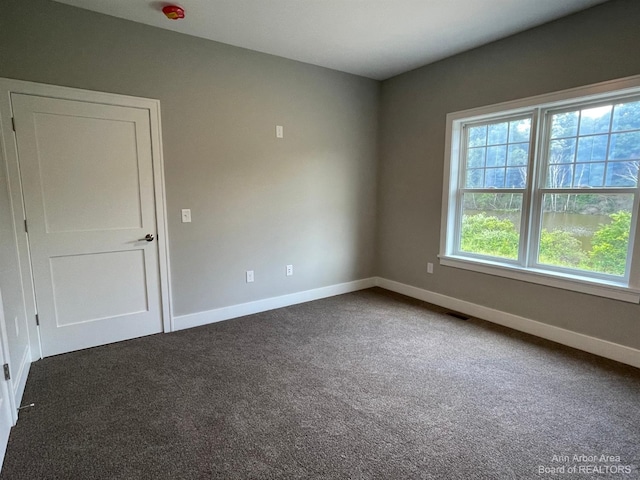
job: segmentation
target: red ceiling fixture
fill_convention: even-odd
[[[168,19],[174,20],[183,19],[185,16],[185,12],[183,8],[179,6],[175,5],[168,5],[163,7],[162,11]]]

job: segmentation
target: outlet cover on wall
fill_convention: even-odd
[[[252,270],[248,270],[250,271],[246,271],[246,281],[247,283],[251,283],[254,282],[254,271]]]
[[[431,262],[427,263],[427,273],[432,274],[433,274],[433,263],[429,263]]]
[[[181,211],[181,215],[182,223],[190,223],[191,221],[191,210],[189,209],[182,209]]]
[[[286,268],[286,276],[292,276],[293,274],[293,265],[287,265]]]

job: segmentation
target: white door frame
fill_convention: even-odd
[[[4,306],[1,291],[0,294],[0,360],[4,364],[8,364],[10,361],[10,357],[8,341],[8,336],[6,326],[6,319],[4,315]],[[2,388],[6,388],[7,399],[9,402],[12,424],[13,427],[18,419],[18,406],[16,396],[14,393],[14,388],[15,382],[19,382],[21,378],[15,378],[11,377]],[[4,448],[5,450],[7,445],[0,445],[0,452]],[[3,458],[0,455],[0,468],[2,464]]]
[[[8,407],[10,411],[9,418],[11,424],[2,426],[9,428],[9,432],[16,423],[18,419],[18,407],[16,404],[16,400],[13,389],[13,381],[10,379],[6,381],[0,380],[0,394],[4,397],[4,401],[8,402]],[[8,339],[3,309],[2,295],[0,293],[0,360],[5,364],[9,362]],[[8,443],[8,437],[4,438],[4,431],[0,442],[0,470],[3,463]]]
[[[36,310],[35,296],[28,241],[24,226],[26,217],[24,205],[17,146],[12,124],[11,93],[17,93],[102,104],[147,109],[149,113],[151,130],[151,140],[156,214],[161,305],[161,310],[164,333],[173,331],[173,321],[171,303],[170,278],[166,205],[161,129],[160,104],[159,100],[134,97],[23,81],[4,78],[0,78],[0,164],[4,163],[6,172],[18,252],[25,313],[27,320],[32,361],[42,357],[39,330],[35,320]]]

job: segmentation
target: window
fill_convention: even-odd
[[[638,177],[640,162],[640,76],[629,79],[448,115],[447,120],[447,148],[442,238],[440,257],[443,264],[635,302],[640,301],[640,253],[634,255],[639,196]]]

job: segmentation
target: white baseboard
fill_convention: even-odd
[[[174,316],[174,331],[195,327],[279,308],[324,298],[374,287],[377,283],[374,277],[360,280],[284,295],[220,308],[181,316]]]
[[[221,308],[202,312],[174,317],[174,331],[195,327],[279,308],[378,286],[382,288],[402,294],[523,332],[636,367],[640,369],[640,350],[540,322],[473,303],[380,277],[374,277],[295,293]]]
[[[15,405],[19,407],[21,403],[29,372],[31,363],[31,356],[30,347],[27,343],[18,369],[15,373],[15,380],[13,383],[13,393],[15,401]]]
[[[549,340],[629,365],[640,368],[640,350],[561,328],[473,303],[379,277],[376,280],[376,286],[399,293],[494,323]]]

